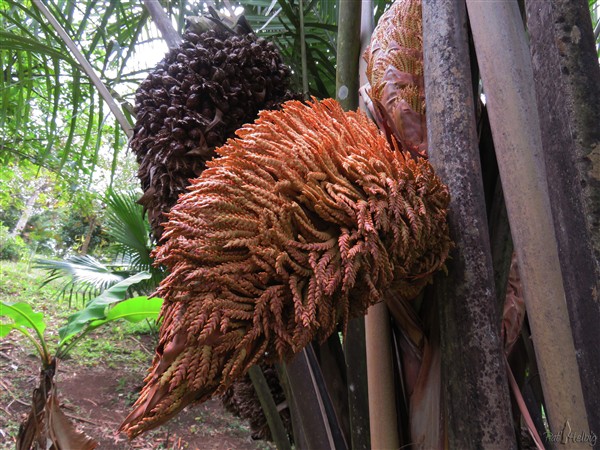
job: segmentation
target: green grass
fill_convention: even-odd
[[[51,283],[40,289],[40,286],[46,277],[47,273],[41,270],[32,268],[27,262],[20,262],[0,261],[0,298],[2,301],[14,303],[22,301],[29,302],[32,306],[37,305],[44,307],[50,303],[49,300],[57,295],[56,283]],[[60,305],[60,312],[66,312],[65,305]],[[54,312],[59,312],[56,307],[53,307]]]

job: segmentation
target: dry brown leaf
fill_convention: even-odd
[[[98,444],[94,439],[81,432],[77,431],[60,408],[59,400],[55,394],[51,394],[48,398],[46,405],[45,420],[46,420],[48,436],[54,446],[55,450],[92,450],[96,448]]]

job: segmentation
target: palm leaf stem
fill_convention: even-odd
[[[301,57],[302,79],[302,91],[305,96],[307,95],[309,90],[308,83],[307,60],[306,41],[304,21],[304,15],[303,0],[299,0],[299,25],[300,43]]]
[[[43,3],[41,0],[33,0],[33,3],[49,22],[56,31],[81,66],[83,70],[90,79],[108,106],[118,122],[128,137],[130,139],[133,133],[132,127],[104,84],[96,74],[92,66],[77,47],[73,40],[69,36],[64,29]]]
[[[584,396],[572,332],[570,326],[564,275],[560,262],[563,252],[559,252],[546,176],[547,167],[540,149],[544,148],[542,141],[528,36],[522,24],[520,12],[516,4],[495,4],[483,9],[478,2],[467,0],[467,9],[483,84],[486,88],[487,104],[501,179],[512,181],[503,186],[506,204],[523,284],[523,292],[535,346],[551,430],[560,430],[567,419],[574,429],[590,429],[586,412]],[[501,74],[493,69],[500,63],[509,69]],[[498,46],[503,41],[506,45]]]
[[[441,375],[445,385],[442,391],[446,422],[441,430],[446,448],[516,448],[516,441],[513,428],[507,377],[503,362],[499,325],[501,312],[497,306],[484,193],[473,101],[473,89],[467,29],[467,15],[465,7],[452,0],[447,0],[435,5],[426,1],[422,2],[423,12],[424,79],[427,110],[428,150],[430,160],[437,174],[448,187],[451,197],[448,219],[456,247],[448,264],[448,274],[434,279],[434,293],[439,309],[441,354]],[[460,97],[460,102],[449,101]]]
[[[161,33],[169,48],[170,49],[175,49],[181,44],[182,38],[172,24],[169,18],[157,0],[144,0],[144,5]]]
[[[356,110],[358,103],[359,74],[364,74],[365,70],[359,71],[359,65],[361,50],[360,32],[371,35],[373,27],[372,19],[361,18],[362,8],[369,13],[372,9],[370,0],[357,1],[339,2],[339,31],[337,45],[336,98],[345,110]],[[344,351],[348,384],[348,411],[350,426],[350,441],[352,449],[364,449],[371,448],[370,442],[368,396],[368,381],[365,333],[365,319],[361,317],[350,321],[344,339]]]

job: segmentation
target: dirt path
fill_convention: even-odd
[[[163,449],[254,450],[275,448],[264,441],[253,441],[248,426],[226,411],[218,400],[213,399],[203,404],[185,410],[167,424],[130,442],[122,435],[115,435],[116,429],[128,412],[140,388],[146,368],[118,368],[106,366],[85,367],[72,360],[60,363],[55,379],[63,409],[77,427],[98,441],[100,450],[105,449],[125,450],[130,449]],[[0,341],[0,449],[13,449],[19,422],[29,409],[28,403],[33,388],[37,385],[38,360],[24,351],[19,340],[9,338]]]

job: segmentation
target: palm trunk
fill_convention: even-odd
[[[361,43],[368,43],[372,27],[372,10],[370,1],[362,1],[353,0],[345,2],[339,2],[337,62],[336,79],[336,98],[345,110],[355,110],[358,106],[359,73],[365,72],[359,70],[361,47]],[[366,450],[370,448],[368,393],[365,330],[365,321],[363,317],[350,320],[344,339],[344,351],[346,367],[348,406],[348,412],[350,424],[350,437],[352,450]],[[363,22],[361,7],[367,10],[370,16],[371,23]],[[368,28],[368,35],[361,39],[360,32]]]
[[[600,353],[597,348],[600,337],[600,222],[600,74],[587,0],[553,1],[533,0],[526,3],[534,74],[551,205],[558,244],[566,296],[590,429],[600,431]]]
[[[440,310],[442,356],[442,376],[445,381],[446,427],[449,448],[516,448],[511,416],[509,395],[500,337],[500,323],[496,299],[493,274],[475,120],[465,8],[463,3],[448,0],[435,2],[423,1],[424,57],[428,139],[430,160],[440,178],[448,185],[452,199],[449,214],[451,234],[456,246],[448,265],[448,276],[437,276],[434,287],[437,291]]]
[[[96,216],[91,216],[89,220],[90,220],[84,239],[84,241],[79,252],[81,256],[82,255],[87,255],[89,248],[92,236],[96,226],[97,221],[96,220]]]
[[[268,383],[259,365],[255,365],[250,368],[248,372],[266,417],[271,434],[278,450],[291,450],[291,446],[287,434],[276,405],[271,393]]]
[[[520,11],[516,2],[483,2],[466,0],[478,60],[485,91],[490,120],[509,218],[523,284],[523,291],[533,336],[551,431],[558,433],[568,421],[573,430],[589,430],[573,340],[569,323],[554,227],[551,214],[545,168],[540,151],[542,145],[530,56]]]

